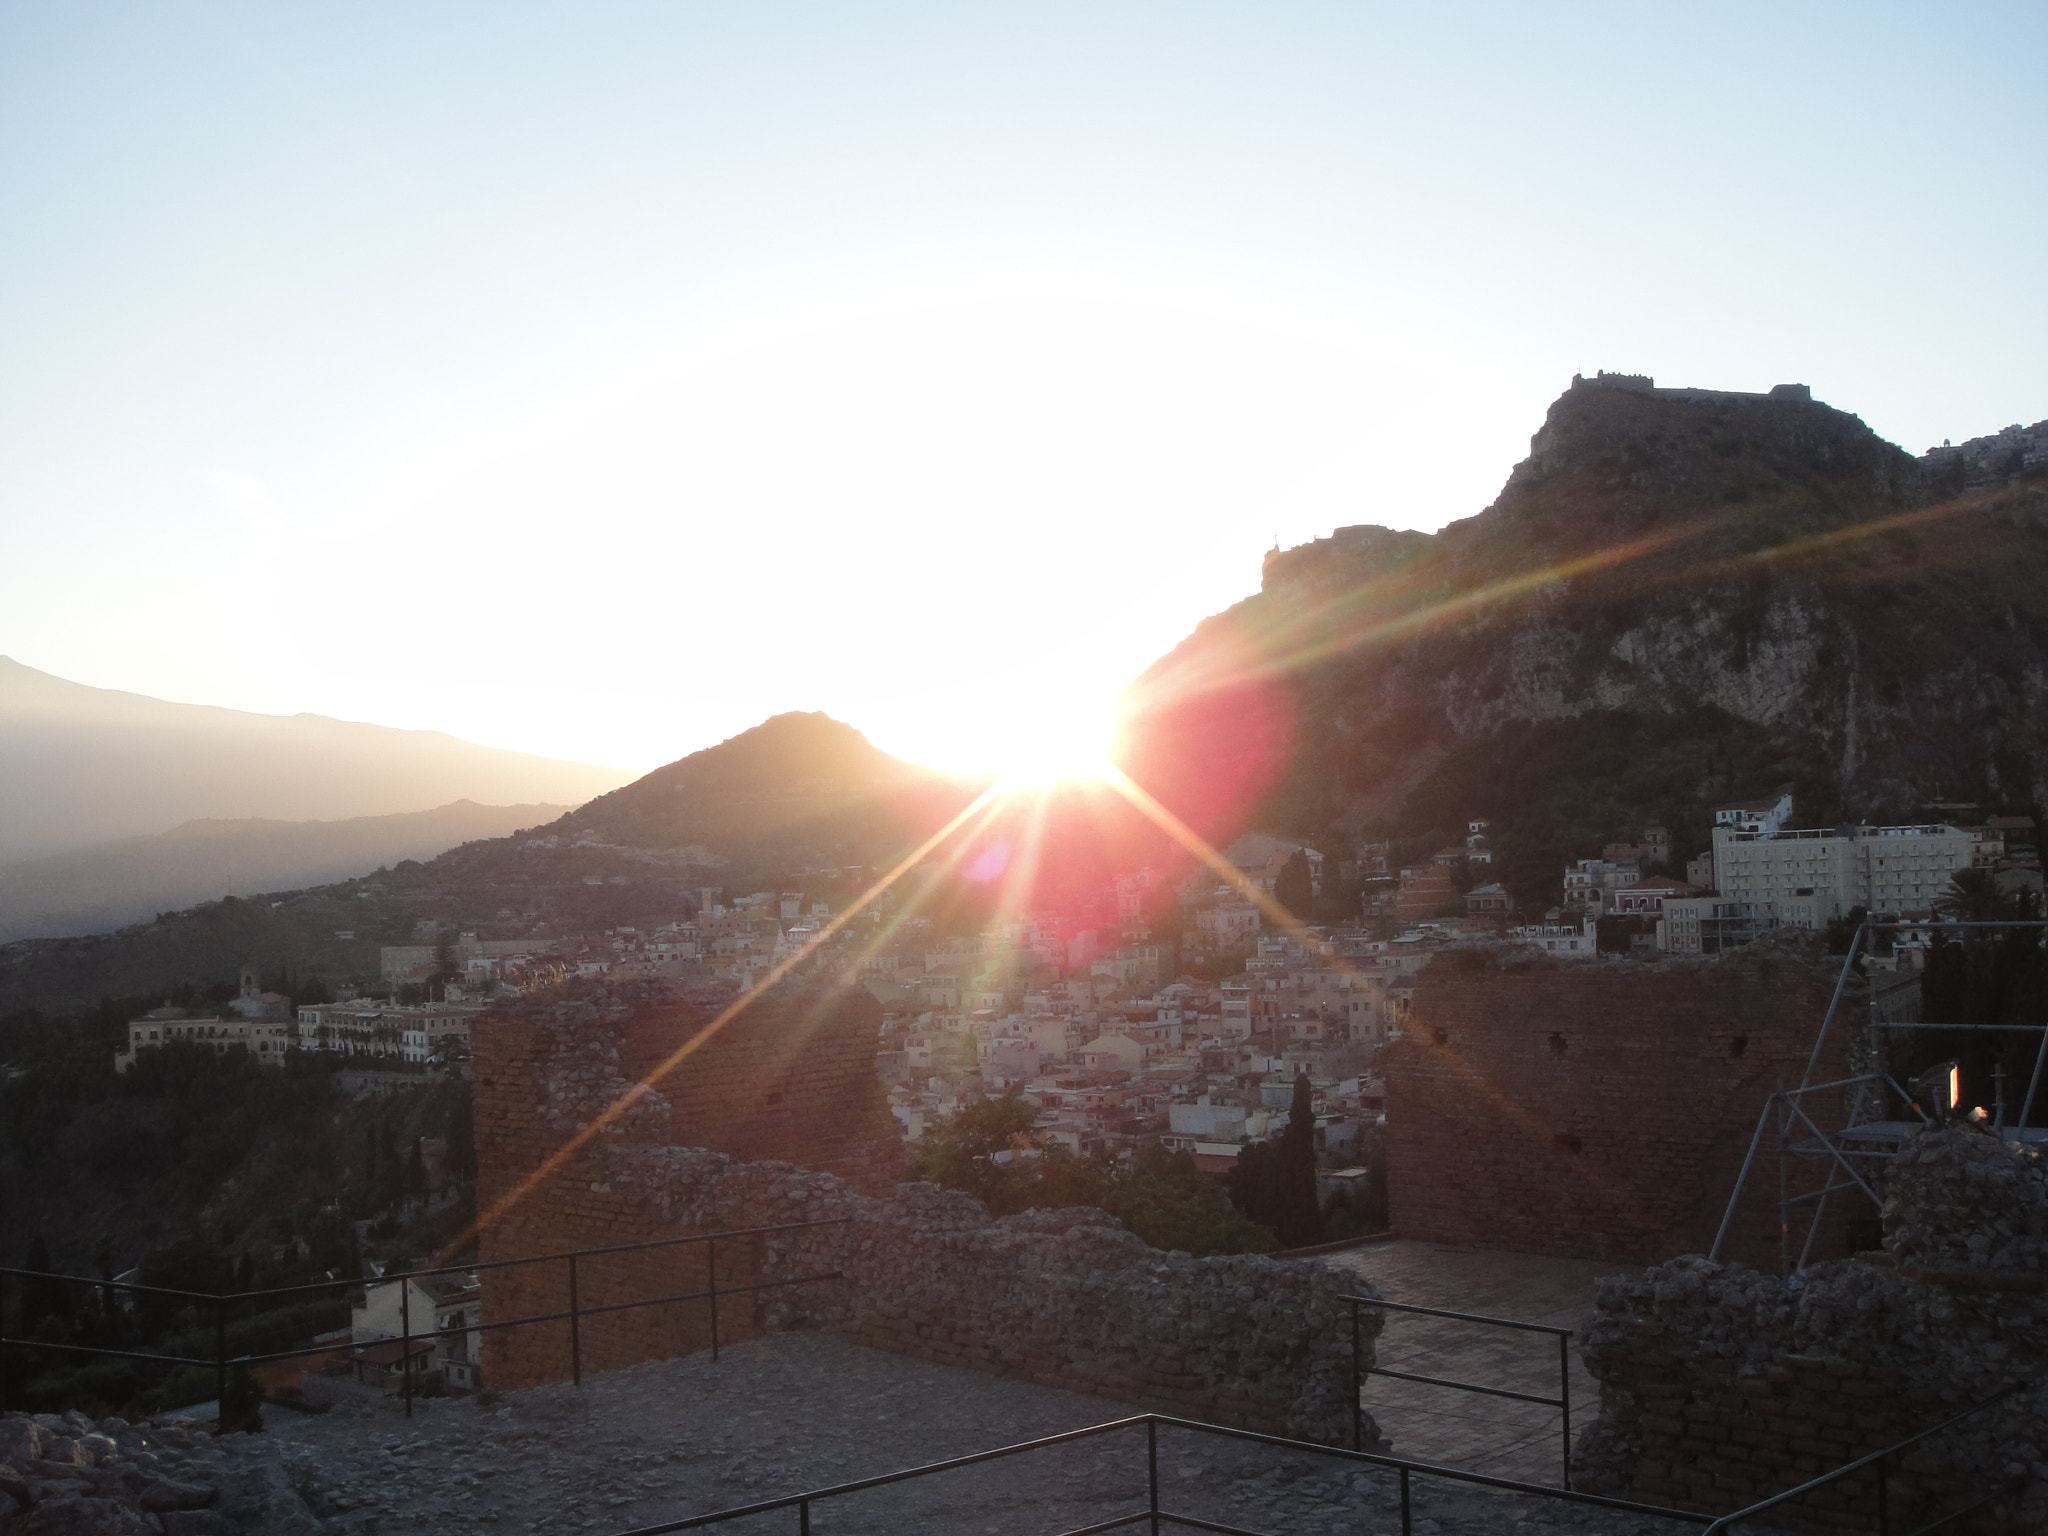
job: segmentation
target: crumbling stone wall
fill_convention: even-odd
[[[873,1067],[877,1014],[865,991],[832,989],[765,996],[668,1072],[656,1072],[717,1013],[715,1002],[694,1006],[659,995],[591,986],[481,1018],[472,1030],[473,1102],[479,1174],[480,1256],[488,1263],[673,1236],[638,1200],[608,1186],[604,1149],[622,1143],[709,1145],[745,1157],[773,1156],[843,1174],[864,1188],[888,1188],[897,1156],[893,1125]],[[592,1315],[579,1325],[582,1368],[592,1370],[695,1351],[709,1345],[708,1315],[701,1306],[680,1306]],[[620,1253],[579,1261],[575,1280],[582,1309],[709,1288],[705,1250],[691,1247]],[[565,1322],[485,1334],[485,1380],[513,1389],[563,1377],[571,1370],[571,1332]],[[570,1267],[560,1263],[486,1270],[485,1306],[494,1320],[554,1314],[569,1308]],[[744,1284],[747,1254],[722,1252],[720,1284]]]
[[[1575,1451],[1575,1477],[1586,1487],[1720,1512],[1743,1506],[1885,1446],[2012,1387],[2018,1396],[1901,1458],[1888,1481],[1894,1529],[1912,1529],[1987,1492],[1999,1492],[2023,1529],[2048,1529],[2048,1300],[2048,1172],[2038,1154],[1970,1129],[1917,1132],[1890,1168],[1884,1251],[1810,1267],[1796,1287],[1746,1267],[1689,1257],[1601,1282],[1582,1348],[1589,1368],[1602,1384],[1602,1411]],[[1876,1489],[1867,1477],[1801,1504],[1784,1523],[1817,1528],[1870,1529]]]
[[[1209,1420],[1333,1442],[1350,1438],[1351,1321],[1338,1297],[1361,1286],[1356,1278],[1318,1263],[1240,1256],[1200,1259],[1154,1251],[1099,1210],[1031,1212],[997,1221],[972,1197],[918,1184],[887,1185],[825,1073],[762,1069],[781,1058],[772,1039],[708,1061],[749,1087],[810,1103],[814,1113],[782,1123],[787,1160],[753,1162],[764,1137],[715,1118],[695,1120],[697,1056],[655,1090],[635,1088],[652,1050],[672,1050],[677,1034],[621,1012],[584,1007],[493,1019],[473,1036],[480,1195],[486,1261],[733,1229],[842,1218],[840,1225],[719,1242],[716,1268],[721,1291],[761,1282],[781,1288],[720,1300],[719,1337],[731,1341],[764,1329],[829,1326],[884,1349]],[[700,1301],[601,1313],[580,1323],[581,1368],[591,1371],[708,1347],[709,1305]],[[708,1289],[705,1249],[699,1245],[598,1256],[577,1264],[578,1305],[591,1308]],[[485,1333],[484,1379],[510,1389],[569,1376],[570,1327],[557,1322]],[[484,1269],[485,1322],[557,1313],[569,1305],[567,1264]],[[874,1081],[870,1034],[857,1083],[836,1080],[856,1102]],[[727,1149],[687,1145],[685,1134],[731,1125]],[[825,1153],[849,1174],[794,1164]],[[807,1008],[784,1014],[818,1029],[827,1015]],[[781,1287],[782,1282],[826,1272],[837,1280]],[[1367,1353],[1378,1324],[1368,1315],[1363,1325]]]
[[[1339,1299],[1359,1286],[1356,1277],[1320,1263],[1249,1255],[1199,1258],[1152,1249],[1101,1210],[1032,1211],[997,1220],[973,1197],[923,1184],[900,1184],[887,1199],[863,1195],[838,1179],[774,1163],[746,1164],[700,1149],[621,1146],[610,1151],[611,1187],[643,1202],[672,1231],[845,1218],[842,1224],[768,1235],[746,1245],[761,1283],[834,1272],[840,1279],[733,1298],[728,1312],[737,1330],[815,1326],[838,1328],[877,1348],[1218,1422],[1334,1442],[1350,1435],[1350,1311]],[[1379,1325],[1368,1315],[1362,1328],[1368,1352]]]
[[[1640,1263],[1710,1249],[1762,1108],[1775,1087],[1800,1081],[1840,966],[1812,944],[1765,944],[1707,960],[1619,961],[1500,960],[1477,950],[1441,955],[1417,979],[1411,1019],[1384,1053],[1390,1214],[1397,1233],[1452,1243]],[[1775,1143],[1748,1188],[1724,1253],[1776,1269],[1779,1241]],[[1844,1253],[1849,1203],[1837,1199],[1816,1253]],[[1840,1079],[1852,1029],[1836,1028],[1816,1081]],[[1844,1123],[1840,1095],[1809,1099],[1809,1109],[1823,1125]],[[1822,1170],[1804,1162],[1792,1171],[1794,1193],[1818,1186]],[[1860,993],[1845,999],[1841,1023],[1858,1017]]]

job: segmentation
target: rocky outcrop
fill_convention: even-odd
[[[319,1522],[284,1480],[274,1456],[242,1454],[254,1446],[248,1435],[231,1435],[221,1442],[184,1426],[129,1423],[112,1417],[96,1423],[74,1410],[62,1416],[10,1414],[0,1419],[0,1532],[7,1536],[294,1536],[319,1530]]]
[[[1710,708],[1767,736],[1803,781],[1804,800],[1864,810],[1916,806],[1941,793],[2020,803],[2048,798],[2048,478],[2037,477],[1965,495],[1851,415],[1792,393],[1748,397],[1681,391],[1650,394],[1578,384],[1558,399],[1493,506],[1432,536],[1361,526],[1268,557],[1261,592],[1203,626],[1133,687],[1132,772],[1173,804],[1200,804],[1206,754],[1241,759],[1248,721],[1272,738],[1258,778],[1269,805],[1329,818],[1392,815],[1440,753],[1510,727],[1622,710],[1649,723]]]

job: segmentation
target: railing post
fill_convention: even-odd
[[[715,1362],[719,1357],[719,1331],[718,1298],[715,1258],[716,1235],[707,1236],[707,1264],[712,1354]]]
[[[580,1359],[580,1312],[577,1256],[573,1253],[568,1256],[568,1271],[572,1369],[572,1384],[580,1387],[581,1380]]]
[[[1362,1410],[1360,1401],[1362,1386],[1361,1325],[1358,1299],[1350,1298],[1351,1324],[1351,1377],[1350,1400],[1352,1428],[1352,1450],[1362,1452]]]
[[[1886,1458],[1880,1454],[1875,1464],[1878,1513],[1878,1536],[1889,1536],[1889,1520]]]
[[[1562,1486],[1568,1491],[1571,1486],[1570,1460],[1571,1454],[1570,1377],[1570,1360],[1569,1355],[1570,1335],[1561,1333],[1558,1337],[1560,1356],[1560,1389],[1562,1452]]]
[[[1157,1446],[1157,1419],[1147,1416],[1148,1506],[1151,1536],[1159,1536],[1160,1526],[1160,1497]]]
[[[800,1500],[798,1505],[799,1517],[799,1530],[800,1536],[809,1536],[810,1530],[810,1506],[808,1498]]]
[[[222,1435],[227,1431],[225,1418],[227,1367],[225,1336],[225,1300],[216,1296],[215,1303],[216,1386],[216,1435]]]
[[[405,1417],[410,1419],[413,1413],[412,1392],[412,1378],[410,1345],[409,1296],[410,1287],[407,1273],[399,1276],[401,1309],[402,1345],[400,1361],[400,1368]]]
[[[1410,1469],[1404,1464],[1398,1469],[1399,1499],[1402,1536],[1411,1536],[1411,1526]]]

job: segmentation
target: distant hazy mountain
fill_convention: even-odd
[[[99,933],[217,898],[323,885],[408,860],[428,860],[462,843],[499,837],[555,819],[568,808],[558,805],[483,806],[464,800],[426,811],[334,821],[198,820],[159,835],[127,839],[0,867],[0,942],[28,937]]]
[[[199,818],[300,821],[389,816],[470,799],[480,806],[581,803],[631,780],[623,770],[478,746],[440,733],[401,730],[304,714],[284,718],[173,702],[75,684],[0,657],[0,865],[138,835],[163,833]]]
[[[802,864],[861,864],[902,853],[969,801],[978,785],[895,759],[871,745],[857,729],[818,713],[786,713],[590,801],[549,831],[566,844],[580,839],[647,850],[701,849],[715,859],[754,868],[794,868]]]

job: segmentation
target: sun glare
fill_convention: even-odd
[[[1093,781],[1104,777],[1109,764],[1110,726],[1108,720],[1079,715],[1034,721],[1028,730],[1002,746],[999,764],[1003,781],[1014,786],[1040,786],[1064,780]]]

